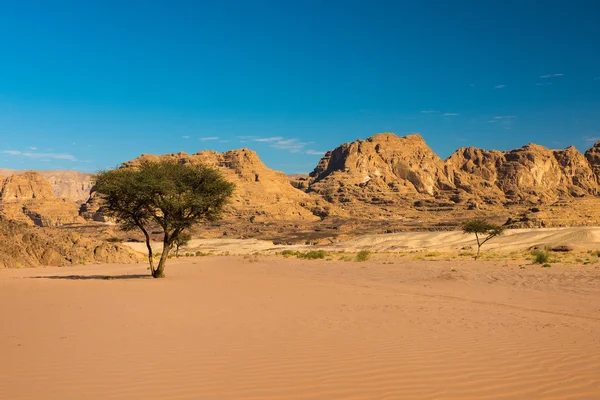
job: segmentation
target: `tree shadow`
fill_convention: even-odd
[[[128,275],[61,275],[39,276],[35,276],[30,279],[47,279],[70,280],[116,280],[139,279],[152,279],[152,276],[148,274],[130,274]]]

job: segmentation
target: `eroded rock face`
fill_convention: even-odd
[[[344,144],[326,154],[315,169],[310,175],[313,180],[311,187],[316,190],[318,182],[322,182],[331,177],[343,180],[350,184],[365,184],[372,180],[378,180],[384,183],[395,183],[401,185],[405,192],[425,193],[433,196],[439,187],[450,187],[447,177],[444,172],[444,163],[426,144],[420,135],[415,134],[403,137],[388,133],[376,135],[364,141],[359,140],[354,142]]]
[[[320,161],[317,167],[310,175],[308,190],[323,195],[327,201],[349,204],[358,201],[363,203],[397,205],[412,199],[418,206],[436,200],[437,207],[463,203],[470,208],[476,208],[478,204],[499,205],[517,203],[548,203],[559,199],[600,194],[596,172],[600,166],[600,145],[588,151],[585,157],[573,147],[562,150],[550,150],[542,146],[530,144],[518,149],[504,152],[483,150],[471,147],[459,149],[444,161],[435,155],[418,134],[401,137],[390,134],[378,134],[364,141],[360,140],[342,145],[326,154]]]
[[[586,151],[585,156],[593,171],[596,177],[598,183],[600,183],[600,140],[594,144],[594,146]]]
[[[88,200],[93,184],[93,175],[91,174],[74,171],[38,171],[51,185],[54,193],[58,198],[64,198],[72,200],[78,203],[83,203]]]
[[[45,226],[55,226],[85,222],[79,215],[79,206],[70,199],[58,199],[55,195],[49,182],[36,172],[29,171],[24,173],[11,175],[3,181],[0,191],[0,214],[9,220],[20,221],[30,225]]]
[[[74,232],[53,228],[47,228],[41,229],[12,221],[8,221],[0,217],[0,268],[47,266],[58,266],[74,264],[103,263],[134,263],[142,260],[141,256],[125,246],[85,236]]]
[[[271,220],[287,220],[318,221],[322,215],[332,212],[335,207],[320,199],[305,193],[291,186],[290,180],[284,173],[267,168],[254,151],[247,149],[240,149],[219,153],[212,151],[204,151],[191,155],[184,153],[169,154],[160,156],[152,155],[143,155],[131,161],[124,163],[122,167],[134,167],[144,160],[150,160],[169,159],[192,165],[201,163],[218,169],[226,179],[236,185],[233,196],[226,208],[226,217],[240,218],[255,222],[265,222]],[[91,215],[93,219],[100,220],[104,218],[101,208],[101,203],[93,194],[84,207],[87,215]]]
[[[27,171],[20,170],[0,169],[0,183],[3,177],[8,177],[14,175],[22,175],[31,172],[35,172],[42,176],[45,180],[49,182],[56,197],[69,199],[78,203],[83,203],[88,200],[93,184],[93,174],[67,170],[49,170]]]

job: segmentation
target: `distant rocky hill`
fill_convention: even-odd
[[[484,150],[472,147],[458,149],[445,160],[437,156],[418,134],[399,137],[391,133],[382,133],[366,139],[343,144],[325,154],[311,174],[289,176],[268,168],[251,149],[241,149],[224,152],[204,151],[193,154],[144,155],[124,163],[123,167],[134,167],[142,160],[171,159],[190,164],[202,163],[218,168],[237,188],[226,210],[225,223],[239,223],[233,234],[251,234],[259,231],[256,224],[261,224],[263,230],[274,222],[289,222],[279,227],[279,231],[337,221],[317,230],[331,229],[359,231],[378,222],[401,227],[408,226],[436,229],[455,226],[457,221],[474,216],[494,216],[496,221],[506,221],[510,216],[511,226],[555,226],[600,224],[600,141],[583,154],[573,147],[555,151],[533,143],[511,151]],[[40,226],[56,226],[81,223],[85,221],[108,222],[102,211],[102,202],[93,190],[93,175],[70,171],[18,171],[0,170],[0,214],[9,219]]]
[[[49,182],[56,197],[70,199],[78,203],[82,203],[88,200],[93,183],[93,174],[86,173],[68,170],[37,170],[36,172]],[[8,177],[14,175],[22,175],[29,171],[21,170],[0,169],[0,182],[3,176]]]
[[[295,188],[290,184],[290,180],[284,173],[267,168],[254,151],[247,149],[241,149],[219,153],[212,151],[202,151],[192,155],[185,153],[168,154],[160,156],[146,154],[123,164],[123,167],[134,167],[143,160],[151,160],[166,159],[175,160],[188,164],[205,164],[216,168],[223,173],[224,177],[237,185],[232,198],[225,210],[226,218],[232,218],[247,222],[262,222],[288,220],[293,221],[318,221],[324,216],[336,212],[336,207],[316,196],[312,196]],[[101,204],[94,192],[83,208],[85,215],[95,220],[103,220]]]
[[[307,191],[317,193],[332,203],[341,204],[351,212],[364,213],[365,205],[382,208],[418,206],[428,202],[449,207],[475,208],[482,204],[504,206],[515,204],[545,204],[566,199],[600,195],[600,141],[583,156],[573,146],[563,150],[550,150],[542,146],[530,144],[519,149],[504,152],[483,150],[471,147],[459,149],[446,160],[439,158],[427,145],[421,136],[415,134],[404,137],[386,133],[342,145],[325,154],[304,185]]]
[[[37,172],[27,171],[0,179],[0,215],[10,220],[22,222],[30,225],[45,226],[59,226],[67,224],[81,223],[86,222],[79,215],[79,205],[69,198],[57,198],[49,181]]]
[[[140,261],[140,255],[125,246],[95,237],[86,236],[72,231],[54,228],[43,228],[32,227],[25,224],[6,220],[0,216],[0,268],[29,267],[44,265],[60,266],[74,264],[105,263],[132,263]]]

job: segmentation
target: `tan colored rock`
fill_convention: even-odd
[[[44,226],[58,226],[66,224],[79,223],[85,222],[79,215],[79,206],[69,199],[58,199],[55,195],[49,182],[36,172],[30,171],[24,173],[11,175],[3,181],[0,191],[0,215],[10,220],[20,221],[31,225]]]
[[[141,256],[126,246],[88,237],[71,231],[67,231],[56,228],[40,228],[28,226],[24,224],[5,220],[0,217],[0,268],[47,266],[53,265],[58,266],[74,264],[105,263],[133,263],[141,261]]]
[[[14,175],[22,175],[31,172],[36,172],[49,182],[56,197],[70,199],[78,203],[83,203],[88,200],[91,189],[93,185],[93,174],[86,173],[68,170],[49,170],[27,171],[20,170],[0,169],[0,178],[3,176],[8,177]]]
[[[600,183],[600,141],[597,141],[594,146],[586,151],[585,156],[596,177],[598,183]]]
[[[78,203],[83,203],[88,200],[93,184],[93,174],[86,173],[75,171],[64,171],[37,171],[51,184],[54,194],[59,198],[64,198],[72,200]]]
[[[326,154],[310,176],[307,190],[319,194],[329,201],[340,204],[354,215],[393,215],[395,210],[405,210],[413,206],[420,211],[449,211],[458,208],[473,210],[503,205],[549,203],[570,198],[596,195],[600,193],[600,187],[589,159],[596,160],[600,151],[590,150],[585,157],[573,147],[562,150],[550,150],[542,146],[530,144],[519,149],[504,152],[483,150],[471,147],[459,149],[444,161],[435,155],[418,134],[400,137],[387,133],[376,135],[364,141],[360,140],[342,145]]]
[[[210,151],[204,151],[191,155],[184,153],[169,154],[160,156],[146,154],[123,164],[124,167],[135,167],[141,160],[148,160],[169,159],[191,164],[202,164],[217,168],[224,176],[228,180],[236,185],[233,196],[226,208],[226,218],[237,218],[243,221],[254,222],[280,221],[282,220],[317,221],[334,211],[334,207],[322,200],[298,190],[291,185],[290,180],[284,173],[267,168],[254,151],[247,149],[240,149],[221,153]],[[101,205],[94,194],[84,207],[87,216],[97,220],[105,218],[101,210]]]

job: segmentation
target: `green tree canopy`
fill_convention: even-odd
[[[164,277],[164,269],[169,252],[184,230],[204,220],[215,220],[219,218],[223,208],[234,189],[234,184],[226,181],[220,172],[207,166],[183,164],[175,161],[163,160],[159,161],[143,161],[135,167],[126,167],[97,173],[95,189],[104,201],[104,209],[107,214],[116,218],[124,230],[140,229],[144,234],[149,254],[150,271],[153,277]],[[163,233],[163,247],[159,263],[155,270],[149,230],[153,226],[159,226]]]
[[[503,233],[503,227],[501,226],[490,223],[482,219],[473,219],[464,222],[461,227],[464,233],[475,234],[477,242],[477,253],[475,259],[479,258],[481,246],[488,241],[493,238]]]

